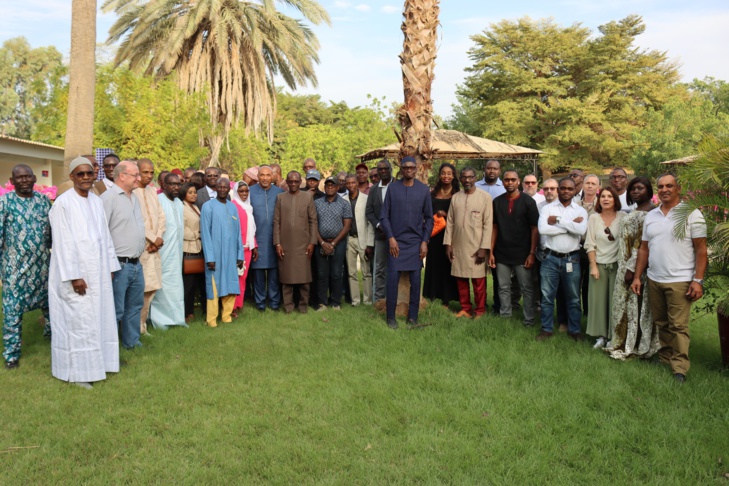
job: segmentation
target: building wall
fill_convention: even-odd
[[[69,178],[63,172],[63,149],[44,145],[37,145],[32,143],[0,137],[0,185],[5,185],[10,179],[13,167],[21,162],[31,167],[37,178],[37,183],[49,186],[58,185]]]

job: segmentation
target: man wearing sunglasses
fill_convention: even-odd
[[[522,187],[523,193],[528,195],[532,197],[537,205],[545,200],[545,195],[537,193],[538,187],[538,182],[536,176],[532,174],[527,174],[524,178],[522,182]]]
[[[111,275],[120,269],[105,216],[102,201],[95,195],[90,193],[96,177],[91,162],[83,157],[78,157],[70,163],[70,178],[75,187],[56,199],[49,214],[53,243],[48,284],[49,296],[49,310],[53,320],[53,333],[51,337],[51,355],[52,375],[60,380],[74,383],[83,388],[92,389],[92,383],[106,378],[106,373],[119,371],[119,357],[117,324]],[[139,317],[134,326],[139,332]]]
[[[542,299],[541,308],[541,317],[542,329],[536,340],[543,341],[553,336],[554,304],[558,287],[561,283],[564,292],[567,309],[568,334],[575,341],[582,341],[580,322],[582,313],[580,307],[580,239],[586,233],[588,216],[586,211],[574,201],[575,183],[570,177],[560,179],[558,186],[558,200],[547,205],[541,210],[538,225],[539,232],[544,238],[544,257],[540,270]]]

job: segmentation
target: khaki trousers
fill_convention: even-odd
[[[214,276],[212,279],[213,299],[207,299],[207,317],[206,322],[209,327],[217,327],[217,318],[219,314],[219,299],[222,303],[222,311],[221,322],[226,323],[232,322],[232,316],[231,316],[234,306],[236,295],[229,295],[221,297],[218,296]]]
[[[150,309],[151,303],[155,294],[156,294],[156,290],[152,291],[144,292],[144,297],[143,306],[141,310],[140,317],[140,330],[141,334],[147,333],[147,321]]]
[[[691,301],[685,296],[691,282],[665,283],[659,283],[648,279],[648,295],[653,317],[659,332],[660,348],[658,352],[661,363],[670,364],[673,373],[687,374],[690,367],[689,354],[689,346],[690,342],[689,327]]]
[[[349,237],[346,252],[346,259],[348,274],[351,299],[354,306],[360,304],[360,290],[358,278],[358,273],[357,262],[359,258],[361,272],[363,277],[363,295],[362,302],[368,305],[372,303],[372,276],[369,262],[365,258],[365,249],[360,248],[358,237]]]

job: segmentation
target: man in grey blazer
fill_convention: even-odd
[[[196,204],[199,209],[202,209],[203,204],[212,199],[217,198],[217,193],[215,189],[217,182],[221,175],[221,170],[216,167],[206,167],[204,177],[206,186],[199,190],[198,189]]]
[[[375,230],[374,251],[374,279],[373,301],[376,302],[385,298],[387,267],[387,260],[389,252],[388,244],[383,230],[380,225],[380,214],[387,190],[389,184],[392,178],[392,171],[390,162],[386,159],[382,159],[377,165],[377,171],[380,178],[379,184],[371,186],[368,197],[365,212],[367,219]]]

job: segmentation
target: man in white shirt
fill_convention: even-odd
[[[116,166],[120,161],[119,157],[112,153],[106,155],[103,159],[102,164],[102,168],[104,173],[104,177],[102,181],[105,187],[103,191],[99,191],[100,194],[112,187],[113,181],[113,173]]]
[[[681,188],[673,174],[664,174],[657,179],[657,190],[661,205],[648,213],[645,218],[641,246],[639,250],[631,290],[639,296],[641,291],[641,277],[647,266],[647,290],[654,322],[658,328],[661,347],[659,351],[660,362],[670,365],[676,381],[683,383],[690,366],[688,353],[690,340],[688,327],[692,302],[696,301],[703,296],[703,280],[707,265],[706,225],[701,211],[695,210],[689,215],[681,238],[676,238],[674,230],[680,217],[681,197]]]
[[[537,204],[538,205],[545,200],[545,196],[537,192],[538,186],[538,182],[536,176],[532,174],[527,174],[524,178],[522,182],[522,188],[524,193],[532,197]]]
[[[544,256],[540,270],[542,299],[541,310],[542,329],[536,340],[542,341],[552,337],[554,324],[554,302],[560,282],[564,291],[567,308],[568,334],[574,341],[583,340],[580,324],[581,315],[580,302],[580,257],[579,253],[581,237],[586,233],[588,216],[586,211],[574,201],[575,183],[571,178],[565,177],[558,182],[558,200],[547,205],[541,210],[538,226],[539,232],[544,238]]]
[[[628,213],[634,209],[636,205],[627,205],[627,185],[629,181],[626,171],[623,168],[617,167],[611,171],[609,178],[609,185],[618,193],[621,204],[621,210]]]

